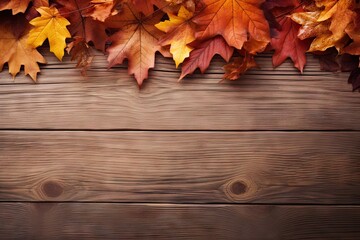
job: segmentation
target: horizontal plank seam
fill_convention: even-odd
[[[56,204],[60,203],[65,204],[114,204],[129,205],[161,205],[168,204],[166,205],[192,206],[190,205],[197,206],[201,205],[222,206],[231,206],[235,205],[248,206],[316,206],[320,207],[322,206],[327,207],[331,206],[338,207],[360,207],[360,203],[358,204],[344,204],[338,203],[332,204],[306,203],[240,203],[232,202],[228,203],[220,202],[188,202],[190,203],[184,202],[137,202],[105,201],[49,201],[28,201],[8,200],[4,201],[0,200],[0,204],[13,203],[35,203],[51,204],[49,203]]]
[[[0,128],[0,132],[15,131],[23,131],[46,132],[196,132],[225,132],[223,133],[230,132],[240,132],[238,133],[256,132],[300,132],[298,133],[305,132],[360,132],[360,129],[271,129],[245,129],[241,130],[237,129],[224,129],[226,130],[218,129],[139,129],[125,128],[103,129],[85,129],[59,128],[54,129],[50,128]]]

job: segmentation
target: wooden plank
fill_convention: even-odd
[[[32,84],[30,80],[20,75],[15,82],[20,84],[15,84],[5,69],[0,75],[2,85],[0,89],[0,129],[130,129],[199,130],[251,130],[255,129],[270,130],[313,130],[324,129],[329,130],[360,129],[360,116],[359,112],[360,106],[359,93],[351,93],[351,86],[347,84],[347,73],[337,74],[321,72],[317,60],[312,57],[308,57],[309,63],[304,75],[300,75],[289,61],[273,71],[269,54],[260,55],[258,59],[261,69],[249,72],[241,81],[218,83],[222,76],[222,66],[224,62],[216,57],[206,75],[196,74],[181,83],[176,82],[180,71],[175,69],[171,59],[157,58],[157,66],[150,74],[150,78],[140,92],[134,80],[127,73],[126,67],[122,66],[107,71],[105,55],[97,54],[92,68],[88,73],[88,78],[84,79],[67,57],[63,63],[59,63],[52,54],[46,53],[49,63],[45,68],[38,80],[43,84]]]
[[[129,87],[128,83],[134,85],[133,81],[121,81],[115,80],[115,76],[108,71],[107,75],[100,74],[98,82],[76,83],[42,84],[35,85],[29,84],[19,84],[1,85],[0,90],[0,129],[134,129],[151,130],[155,129],[170,130],[303,130],[360,130],[360,94],[346,91],[347,84],[335,78],[329,80],[324,78],[320,81],[272,80],[263,80],[253,81],[249,79],[239,84],[224,84],[192,82],[188,84],[169,83],[175,78],[166,72],[158,84],[150,84],[144,89],[139,91],[136,86]],[[71,78],[73,73],[62,71],[57,73],[57,78]],[[327,80],[328,87],[322,89],[319,85]],[[100,79],[109,79],[103,83]]]
[[[11,131],[0,131],[0,201],[79,201],[132,202],[215,203],[236,202],[240,203],[331,204],[360,204],[360,132],[354,132],[170,132],[121,132]]]
[[[108,203],[90,203],[86,204],[72,203],[0,203],[0,238],[4,240],[9,239],[262,239],[272,239],[276,240],[283,239],[348,239],[360,239],[360,207],[351,206],[270,206],[226,205],[199,205],[141,204],[137,205]]]
[[[286,79],[292,76],[301,80],[303,76],[319,76],[332,79],[340,76],[344,81],[348,77],[349,73],[340,74],[336,74],[329,72],[321,71],[318,60],[309,54],[307,57],[307,64],[304,73],[300,74],[298,70],[294,68],[293,63],[289,60],[275,69],[272,65],[272,53],[263,53],[256,57],[256,61],[261,68],[248,71],[245,78],[252,78],[252,76],[269,79],[269,76],[275,76]],[[41,66],[42,71],[39,75],[38,81],[43,84],[52,83],[69,83],[82,81],[87,79],[80,75],[80,71],[76,67],[76,63],[70,60],[69,56],[65,55],[61,63],[52,53],[45,49],[41,49],[41,51],[49,63]],[[174,73],[172,81],[179,78],[181,69],[176,69],[173,60],[169,58],[163,58],[159,53],[156,58],[155,68],[150,70],[153,74],[150,75],[150,79],[161,77],[166,73]],[[197,70],[193,76],[186,78],[193,80],[200,78],[202,83],[207,83],[208,76],[215,75],[213,81],[218,82],[221,78],[224,71],[222,66],[226,63],[216,55],[205,74],[200,74]],[[108,67],[106,57],[102,53],[96,52],[94,59],[89,71],[88,79],[94,81],[103,74]],[[0,74],[0,84],[29,83],[32,82],[29,77],[24,77],[22,72],[18,74],[15,82],[9,74],[6,66]],[[126,79],[130,81],[132,78],[127,79],[127,64],[114,66],[110,71],[114,74],[117,72],[124,75],[116,79]],[[71,73],[72,78],[57,76],[52,76],[65,68],[67,70],[61,72],[65,74]],[[156,84],[158,80],[156,81],[150,84]],[[107,79],[102,79],[102,81],[107,81]],[[234,84],[241,82],[242,81],[238,81]]]

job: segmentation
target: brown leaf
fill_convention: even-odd
[[[244,57],[238,57],[234,59],[234,61],[224,66],[225,73],[223,77],[223,79],[230,80],[235,80],[239,79],[241,75],[242,75],[248,70],[253,68],[257,68],[258,66],[255,61],[253,55],[247,53],[246,52]]]
[[[151,16],[146,16],[137,10],[133,4],[129,3],[124,5],[122,12],[107,19],[106,23],[108,27],[120,29],[110,37],[111,45],[107,50],[109,54],[108,59],[110,68],[118,64],[122,64],[125,59],[128,59],[128,70],[129,74],[134,74],[134,75],[140,87],[143,82],[148,76],[148,70],[154,67],[155,57],[156,51],[165,52],[158,42],[163,33],[154,26],[155,24],[159,23],[164,14],[160,11],[154,12]]]
[[[91,51],[90,47],[87,43],[85,39],[76,36],[72,42],[68,44],[67,51],[71,56],[72,61],[76,60],[77,62],[76,68],[81,68],[81,72],[83,76],[86,76],[86,72],[89,68],[91,64],[94,57]]]
[[[92,42],[97,50],[105,51],[105,45],[107,37],[106,28],[103,22],[97,21],[90,17],[87,17],[87,11],[91,5],[91,0],[57,0],[57,3],[61,5],[61,8],[59,8],[61,15],[67,18],[71,24],[70,23],[69,29],[72,37],[76,36],[85,39],[87,43]]]

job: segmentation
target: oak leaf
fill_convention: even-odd
[[[197,38],[204,39],[210,38],[217,35],[222,35],[228,44],[238,49],[242,49],[245,42],[251,37],[257,41],[268,43],[270,42],[269,26],[260,7],[264,0],[204,0],[205,8],[196,16],[195,16],[193,21],[199,25],[196,36]]]
[[[29,75],[35,82],[37,77],[37,73],[41,71],[37,63],[46,63],[46,61],[42,55],[33,47],[29,46],[27,43],[27,39],[29,34],[30,26],[26,21],[24,17],[20,15],[12,16],[2,15],[0,18],[0,72],[2,69],[4,64],[8,63],[9,68],[9,72],[15,77],[20,70],[20,69],[23,64],[24,68],[25,75]]]
[[[195,50],[191,52],[190,57],[185,60],[182,66],[182,72],[179,80],[183,79],[187,74],[192,74],[198,67],[203,74],[208,67],[213,57],[218,53],[227,63],[233,54],[234,48],[229,46],[224,39],[220,36],[215,36],[217,37],[212,38],[200,43]]]
[[[111,45],[107,50],[109,54],[108,59],[109,67],[112,67],[118,64],[122,64],[125,59],[128,59],[128,70],[129,74],[134,74],[134,75],[140,87],[143,82],[148,76],[148,70],[154,67],[155,53],[158,51],[165,54],[165,51],[158,42],[163,33],[154,26],[155,24],[159,23],[164,14],[163,12],[159,11],[153,13],[152,15],[146,16],[137,10],[133,4],[129,3],[123,5],[122,12],[107,19],[106,23],[109,28],[120,29],[110,37]]]
[[[54,53],[56,57],[60,60],[62,59],[66,45],[65,39],[72,37],[66,27],[66,26],[70,24],[68,20],[61,16],[58,11],[55,7],[41,7],[36,10],[42,15],[30,21],[30,24],[35,27],[29,32],[28,44],[33,47],[37,47],[42,45],[45,40],[49,39],[50,51]]]
[[[172,55],[176,65],[176,69],[183,60],[188,57],[190,53],[194,48],[187,45],[195,40],[195,35],[194,24],[191,20],[193,13],[187,10],[185,7],[181,6],[177,16],[170,13],[168,13],[169,19],[163,22],[161,22],[155,25],[158,29],[166,33],[168,33],[162,37],[159,42],[163,46],[170,45],[170,52]]]

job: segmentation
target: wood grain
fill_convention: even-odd
[[[216,203],[236,202],[243,203],[275,203],[360,204],[360,133],[356,132],[173,132],[122,132],[6,131],[0,131],[0,201],[101,201],[131,202]]]
[[[89,204],[69,203],[0,203],[0,236],[1,240],[14,239],[217,239],[257,239],[261,240],[268,239],[280,240],[313,239],[347,239],[351,240],[360,238],[360,207],[308,206],[262,206],[234,205],[230,206],[220,205],[201,205],[141,204],[135,205],[129,204],[87,203]]]
[[[150,73],[150,78],[140,91],[131,76],[127,75],[125,67],[119,67],[107,71],[105,56],[98,55],[93,67],[89,72],[87,81],[80,76],[79,70],[66,59],[64,64],[59,63],[49,54],[50,59],[39,79],[40,84],[32,84],[30,80],[19,76],[13,84],[9,76],[4,70],[1,74],[0,103],[0,129],[134,129],[153,130],[157,129],[168,130],[277,130],[346,130],[351,129],[360,130],[360,95],[352,92],[346,80],[347,74],[324,73],[319,71],[319,65],[314,58],[310,58],[306,74],[300,76],[288,62],[273,72],[269,55],[258,56],[262,68],[248,73],[241,81],[218,84],[222,76],[221,61],[217,57],[206,75],[195,74],[192,78],[178,83],[179,70],[175,69],[171,60],[158,57],[156,68]]]
[[[138,89],[122,86],[116,83],[99,83],[46,84],[32,85],[3,85],[0,89],[0,129],[88,129],[99,130],[103,129],[184,130],[317,130],[360,130],[360,95],[356,93],[326,90],[303,83],[299,88],[294,84],[289,86],[284,82],[266,87],[258,85],[258,90],[253,86],[237,86],[203,85],[199,84],[187,85],[178,84],[177,87],[163,87],[157,88],[153,86],[140,92]]]

